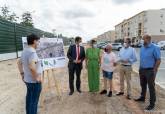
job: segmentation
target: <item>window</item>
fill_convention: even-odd
[[[145,23],[148,21],[146,17],[144,20]]]
[[[164,33],[164,30],[162,29],[159,30],[161,31],[159,32]]]
[[[163,22],[161,20],[160,24],[163,25]]]
[[[163,18],[163,14],[161,14],[160,17]]]
[[[146,16],[146,12],[144,12],[143,16],[145,17]]]

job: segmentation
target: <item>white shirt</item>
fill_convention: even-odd
[[[115,69],[114,63],[118,62],[117,61],[117,58],[115,54],[115,53],[112,52],[108,54],[109,53],[104,52],[104,54],[102,56],[101,66],[102,70],[109,72],[113,72]]]
[[[80,46],[78,45],[76,45],[76,60],[78,60],[78,58],[80,55]],[[79,51],[79,56],[78,54]],[[78,49],[79,49],[79,50],[78,51]]]

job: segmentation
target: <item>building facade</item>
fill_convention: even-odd
[[[97,36],[98,37],[94,39],[98,42],[114,42],[115,38],[115,31],[111,30],[112,31],[108,31],[102,34]]]
[[[137,14],[130,18],[123,20],[124,21],[120,23],[115,26],[115,38],[118,39],[130,38],[132,39],[132,43],[136,44],[137,43],[141,40],[143,35],[147,34],[151,35],[152,39],[152,41],[157,42],[161,40],[165,40],[165,9],[162,9],[158,10],[149,10],[143,11]]]

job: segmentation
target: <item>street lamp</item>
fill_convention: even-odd
[[[54,29],[52,31],[54,35],[57,39],[58,42],[58,34],[56,34],[56,31],[58,30]]]
[[[54,37],[57,37],[56,33],[56,29],[52,29],[52,31],[54,35]]]

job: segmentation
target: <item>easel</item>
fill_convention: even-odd
[[[56,69],[49,69],[51,70],[47,70],[43,71],[42,82],[42,89],[40,103],[41,107],[45,108],[44,103],[45,97],[45,93],[50,92],[52,90],[54,90],[57,94],[57,96],[58,100],[62,100],[62,91],[61,90],[59,80],[58,82],[55,76],[55,73]]]

